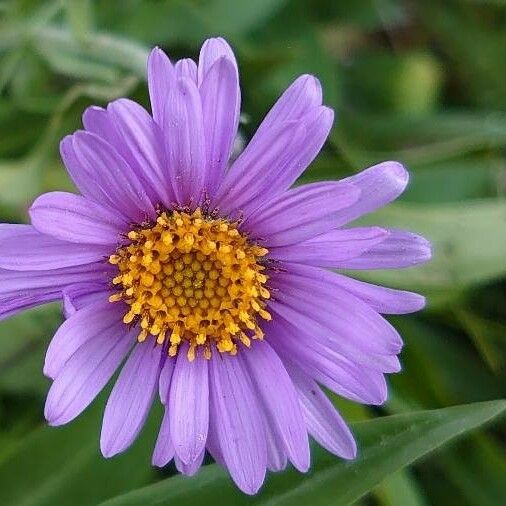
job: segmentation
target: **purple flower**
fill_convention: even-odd
[[[244,151],[232,164],[228,163],[239,123],[240,97],[237,63],[224,39],[209,39],[201,49],[198,65],[188,58],[173,65],[160,49],[153,49],[147,65],[152,115],[131,100],[118,99],[105,108],[89,107],[83,115],[84,129],[62,139],[61,156],[80,195],[56,191],[39,196],[30,209],[31,225],[0,225],[0,317],[51,301],[63,300],[66,318],[48,348],[43,372],[53,380],[44,411],[49,424],[57,426],[73,420],[89,405],[124,362],[105,409],[100,443],[103,456],[110,457],[128,449],[142,428],[157,391],[166,410],[153,454],[153,465],[163,466],[173,459],[179,471],[192,476],[200,467],[206,450],[228,471],[241,490],[252,495],[261,487],[267,470],[284,470],[288,460],[303,473],[310,465],[308,434],[341,458],[354,459],[357,445],[345,423],[318,385],[363,404],[381,405],[388,396],[384,373],[398,372],[402,339],[381,314],[404,314],[422,309],[425,299],[417,294],[372,285],[339,274],[334,270],[404,268],[429,260],[430,244],[414,233],[376,227],[349,227],[355,219],[393,201],[407,186],[408,174],[398,162],[384,162],[343,180],[291,187],[323,146],[333,122],[333,111],[322,104],[322,90],[316,78],[301,75],[277,101]]]

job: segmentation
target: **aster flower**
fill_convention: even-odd
[[[400,371],[401,336],[380,314],[400,314],[421,310],[425,300],[420,295],[365,283],[336,272],[340,269],[383,269],[408,267],[428,260],[431,250],[426,240],[412,233],[376,227],[349,227],[355,219],[394,200],[407,186],[408,174],[398,162],[384,162],[341,181],[292,186],[323,146],[333,121],[333,111],[322,104],[321,84],[311,75],[300,76],[276,102],[243,152],[231,165],[229,161],[239,122],[240,96],[237,64],[230,48],[222,38],[205,41],[197,64],[188,58],[173,64],[159,48],[152,51],[147,65],[152,114],[128,99],[115,100],[105,108],[89,107],[83,115],[84,129],[62,139],[60,155],[79,193],[51,192],[38,197],[30,209],[31,225],[0,225],[0,316],[7,317],[29,307],[63,299],[65,318],[48,348],[43,372],[53,380],[45,407],[45,417],[54,427],[72,421],[87,407],[121,366],[105,409],[100,442],[103,456],[110,457],[128,449],[142,428],[158,390],[165,412],[153,454],[153,465],[164,466],[173,459],[179,471],[191,476],[201,466],[206,449],[245,493],[255,493],[262,484],[267,470],[280,471],[290,462],[302,472],[310,466],[308,435],[339,457],[353,459],[357,450],[352,434],[319,385],[358,403],[380,405],[388,397],[384,374]]]

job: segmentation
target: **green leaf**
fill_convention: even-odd
[[[42,375],[43,359],[47,344],[61,320],[61,310],[57,304],[52,304],[48,306],[32,309],[0,323],[0,392],[42,394],[48,390],[48,380]]]
[[[387,478],[375,491],[375,496],[380,504],[387,506],[422,506],[427,503],[422,492],[413,476],[405,470],[401,470]]]
[[[125,454],[110,460],[103,459],[98,446],[101,416],[103,409],[103,402],[96,402],[94,407],[83,415],[76,421],[62,428],[45,427],[35,430],[5,456],[0,452],[0,504],[13,504],[24,506],[95,504],[114,495],[148,483],[154,474],[149,462],[154,442],[155,424],[159,422],[159,416],[152,416],[148,426],[138,442]]]
[[[310,473],[302,475],[291,469],[285,472],[270,476],[261,493],[253,499],[241,494],[233,485],[225,472],[215,465],[210,465],[203,469],[196,478],[190,479],[181,476],[173,477],[106,502],[103,506],[168,505],[182,502],[194,505],[207,505],[215,501],[222,505],[234,505],[249,504],[254,500],[255,504],[270,505],[298,504],[325,505],[349,504],[368,493],[384,479],[444,444],[482,425],[506,411],[506,400],[465,405],[437,410],[416,412],[381,418],[356,424],[354,430],[360,447],[358,460],[351,462],[345,462],[318,448],[313,451],[313,463]]]

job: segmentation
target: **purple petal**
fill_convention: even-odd
[[[432,255],[431,248],[431,244],[423,237],[413,233],[400,230],[388,229],[389,235],[381,242],[374,245],[358,257],[340,260],[334,265],[336,268],[351,269],[392,269],[410,267],[429,261]]]
[[[265,477],[266,465],[266,444],[262,418],[260,414],[258,405],[240,355],[232,357],[227,354],[219,354],[215,349],[212,358],[209,363],[210,379],[211,411],[210,419],[215,426],[215,430],[222,455],[231,476],[240,489],[247,494],[255,494],[262,484]]]
[[[318,443],[329,451],[342,458],[349,459],[355,459],[357,450],[354,438],[345,422],[327,397],[313,380],[297,367],[292,365],[287,367],[291,377],[297,389],[299,399],[300,403],[308,430]]]
[[[232,189],[232,196],[240,199],[236,204],[236,208],[240,209],[246,216],[257,209],[268,199],[288,189],[302,173],[319,152],[327,137],[333,121],[333,111],[327,107],[321,106],[311,111],[297,122],[299,127],[292,132],[291,142],[287,147],[282,159],[277,164],[265,165],[258,163],[253,167],[249,167],[247,177],[252,182],[241,196],[237,188]],[[247,153],[263,152],[270,145],[277,142],[276,135],[274,129],[262,137],[262,143],[250,144],[233,165],[230,172],[234,171],[236,178],[238,174],[237,166],[240,160],[244,163],[243,157]],[[228,173],[223,183],[228,183]],[[220,194],[224,191],[220,188]]]
[[[82,121],[85,130],[96,135],[106,141],[111,145],[123,156],[122,150],[124,145],[124,143],[119,134],[115,124],[109,112],[101,107],[95,106],[90,106],[83,112]]]
[[[68,318],[74,314],[79,310],[90,304],[94,303],[97,298],[102,297],[105,301],[110,294],[110,290],[102,284],[98,283],[78,283],[70,286],[62,290],[63,302],[63,310],[65,318]]]
[[[223,38],[220,37],[216,38],[211,38],[206,40],[202,46],[200,52],[198,66],[198,80],[199,86],[203,83],[209,69],[213,66],[215,62],[221,58],[226,58],[233,66],[237,75],[238,75],[238,71],[237,64],[234,53],[228,43]]]
[[[107,403],[104,414],[100,443],[102,454],[106,457],[111,457],[127,449],[136,438],[143,426],[153,402],[160,371],[163,346],[153,345],[150,341],[136,344],[121,372],[115,384]]]
[[[225,175],[214,200],[216,204],[223,212],[227,213],[244,209],[245,205],[253,200],[258,206],[265,200],[256,198],[270,185],[283,174],[287,173],[297,155],[296,148],[304,138],[306,133],[303,122],[284,122],[272,130],[270,138],[263,144],[251,149],[249,144]]]
[[[368,227],[358,228],[348,229],[338,229],[330,231],[297,244],[271,248],[268,253],[271,257],[282,261],[313,265],[321,267],[336,267],[342,263],[361,255],[386,239],[390,232],[378,227]]]
[[[121,145],[118,151],[144,182],[143,186],[148,188],[152,200],[155,204],[162,203],[167,207],[175,200],[171,189],[170,180],[167,174],[167,164],[162,131],[143,107],[131,100],[125,99],[119,99],[109,104],[107,109],[120,135]]]
[[[177,199],[181,205],[193,204],[198,205],[202,194],[205,177],[205,142],[203,122],[202,106],[199,93],[195,83],[188,78],[178,79],[173,89],[169,90],[169,95],[165,110],[164,133],[167,141],[168,161],[171,172],[173,188]]]
[[[276,293],[276,300],[283,303],[299,313],[303,314],[325,328],[326,332],[345,342],[353,342],[361,347],[365,351],[387,355],[399,353],[402,347],[402,340],[393,326],[365,303],[345,291],[325,282],[326,276],[322,275],[320,279],[316,278],[321,272],[317,269],[305,266],[292,265],[289,272],[278,273],[271,281],[273,288],[277,288]],[[285,307],[275,306],[282,311],[286,311]]]
[[[47,349],[43,371],[46,376],[55,379],[60,373],[70,359],[83,345],[97,338],[107,338],[112,341],[125,330],[125,325],[122,321],[123,309],[121,305],[108,303],[107,293],[94,294],[94,302],[76,312],[60,326]]]
[[[197,457],[197,458],[193,460],[190,464],[185,464],[176,454],[174,458],[177,470],[181,473],[185,475],[190,477],[196,474],[202,465],[205,453],[205,449],[203,449]]]
[[[371,345],[360,336],[353,335],[353,329],[348,329],[348,332],[339,333],[309,316],[286,304],[278,306],[274,304],[274,310],[280,318],[280,324],[293,323],[297,328],[298,347],[304,344],[309,349],[315,349],[316,353],[324,356],[329,359],[334,359],[340,363],[344,359],[372,371],[383,373],[395,373],[401,371],[400,363],[395,353],[386,354],[384,349],[376,343],[376,347],[380,348],[379,352],[375,351],[370,351]],[[351,340],[347,337],[351,335]]]
[[[350,183],[362,190],[359,200],[352,206],[346,209],[341,213],[338,225],[343,225],[348,223],[363,215],[382,207],[394,200],[403,192],[407,185],[409,179],[409,175],[405,168],[398,162],[388,161],[373,166],[355,175],[340,181]]]
[[[304,334],[298,331],[297,327],[285,321],[271,323],[268,327],[268,341],[284,361],[288,359],[296,363],[307,373],[316,380],[339,395],[357,402],[366,404],[379,405],[385,401],[387,396],[386,382],[382,373],[365,367],[335,352],[331,353],[329,348],[322,347],[318,340],[305,339]]]
[[[59,240],[39,232],[29,225],[19,225],[1,224],[0,229],[0,267],[7,270],[24,271],[38,271],[56,269],[93,263],[108,257],[111,252],[110,246],[91,244],[79,244]]]
[[[169,398],[169,391],[173,373],[176,360],[171,357],[167,357],[165,361],[164,365],[160,374],[159,383],[159,394],[162,404],[167,405]]]
[[[175,451],[170,432],[170,414],[167,408],[166,408],[159,433],[157,439],[152,459],[152,465],[159,467],[165,467],[174,457]]]
[[[0,269],[0,295],[4,298],[11,297],[15,299],[19,297],[25,297],[33,295],[42,295],[48,293],[59,292],[61,297],[61,291],[70,286],[85,282],[94,282],[102,284],[106,288],[110,278],[111,266],[103,263],[97,263],[51,270],[41,271],[12,271]]]
[[[240,105],[236,103],[240,98],[238,78],[236,69],[228,58],[222,57],[211,66],[199,89],[202,101],[203,113],[203,120],[206,127],[205,133],[207,166],[206,170],[207,176],[206,188],[212,195],[222,178],[229,159],[237,132]]]
[[[148,59],[148,86],[152,112],[153,117],[155,122],[163,128],[165,119],[165,108],[168,100],[169,90],[174,86],[175,78],[174,68],[168,57],[160,48],[156,47],[151,52]]]
[[[248,217],[243,224],[246,229],[251,231],[256,236],[261,238],[267,247],[281,246],[300,242],[323,233],[335,228],[335,222],[340,210],[352,204],[358,199],[360,191],[351,185],[331,182],[332,183],[313,183],[289,190],[268,202],[261,208]]]
[[[71,136],[66,137],[61,141],[60,149],[63,160],[72,179],[82,194],[90,199],[113,208],[130,220],[141,223],[147,216],[155,217],[154,208],[139,179],[133,170],[111,145],[94,134],[86,131],[78,131]]]
[[[273,129],[277,129],[282,123],[300,119],[318,107],[322,105],[322,90],[319,81],[313,76],[305,74],[297,78],[285,91],[277,101],[263,120],[251,142],[254,145],[258,143],[261,144],[267,139],[272,139],[271,133]]]
[[[216,432],[216,423],[213,423],[213,420],[210,414],[209,428],[207,440],[206,444],[206,448],[209,453],[212,457],[222,468],[227,469],[221,450],[220,446],[219,439]],[[210,403],[210,410],[212,406]]]
[[[119,235],[127,230],[128,224],[122,217],[109,208],[81,196],[65,192],[51,192],[39,196],[32,205],[29,211],[32,224],[38,231],[64,241],[80,243],[111,245],[117,244]]]
[[[190,78],[193,82],[197,83],[197,67],[196,62],[189,58],[185,58],[180,60],[176,62],[175,67],[175,72],[176,78]]]
[[[421,310],[425,305],[425,297],[412,292],[383,287],[350,278],[350,277],[329,271],[323,270],[321,272],[314,270],[313,273],[315,279],[321,279],[331,287],[333,286],[346,291],[364,301],[373,309],[379,313],[386,314],[405,314],[415,312]]]
[[[273,436],[282,442],[288,456],[297,469],[305,473],[308,469],[310,462],[309,445],[307,433],[298,400],[297,394],[288,374],[278,356],[266,342],[253,342],[251,349],[243,351],[243,356],[258,393],[266,415],[272,420],[272,426],[275,432]]]
[[[267,457],[267,469],[274,472],[278,472],[283,470],[287,467],[288,459],[286,453],[285,446],[282,440],[278,435],[274,421],[272,417],[264,416]]]
[[[168,406],[172,440],[177,455],[184,464],[191,465],[196,461],[204,450],[207,437],[209,421],[208,361],[199,353],[193,361],[187,359],[187,347],[183,346],[179,351],[178,356],[172,377]]]
[[[55,301],[61,298],[61,291],[55,290],[55,291],[40,293],[35,293],[28,295],[9,296],[5,297],[0,296],[0,320],[8,318],[20,312],[33,307]]]
[[[128,332],[123,324],[123,333],[112,337],[108,335],[101,335],[89,341],[75,352],[59,373],[52,385],[47,396],[44,414],[49,424],[53,426],[62,425],[69,422],[75,418],[89,405],[110,379],[128,352],[133,343],[138,330]]]

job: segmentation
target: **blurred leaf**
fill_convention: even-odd
[[[504,479],[506,475],[506,456],[503,449],[497,440],[483,435],[477,435],[469,440],[465,445],[461,444],[447,452],[444,452],[435,459],[435,464],[460,490],[469,503],[484,506],[494,506],[506,503],[506,485]]]
[[[360,445],[359,458],[354,462],[344,462],[318,448],[313,451],[313,465],[311,471],[304,476],[291,469],[270,477],[262,492],[253,499],[243,495],[234,487],[224,471],[213,465],[203,468],[197,477],[190,480],[181,476],[171,478],[106,502],[107,506],[120,505],[168,505],[182,500],[187,504],[206,505],[214,500],[223,505],[232,504],[236,505],[253,503],[269,505],[296,504],[329,505],[349,504],[361,497],[373,488],[383,479],[452,439],[480,426],[506,411],[506,401],[497,401],[459,406],[431,411],[425,411],[393,416],[359,423],[353,428]]]
[[[492,104],[503,108],[506,104],[506,94],[502,73],[498,71],[497,62],[506,60],[506,34],[501,23],[487,23],[486,17],[481,15],[476,5],[471,8],[462,8],[457,1],[443,2],[435,0],[427,0],[416,4],[417,14],[425,29],[439,42],[450,59],[453,72],[457,72],[465,84],[463,92],[482,104]]]
[[[493,321],[485,319],[476,314],[471,311],[458,307],[455,311],[457,317],[466,330],[484,359],[492,370],[498,372],[501,367],[505,365],[505,359],[504,350],[506,350],[506,325]]]
[[[272,16],[285,4],[288,0],[257,0],[253,2],[248,0],[211,0],[203,2],[195,1],[174,0],[165,2],[145,3],[142,9],[137,9],[134,16],[126,16],[124,30],[132,37],[139,38],[151,44],[179,44],[184,43],[193,45],[202,43],[205,38],[221,35],[237,42],[239,37],[253,30]]]
[[[14,393],[29,393],[42,394],[47,391],[49,381],[42,375],[43,359],[47,345],[61,319],[61,312],[57,304],[48,306],[34,309],[25,312],[0,323],[0,391]]]
[[[404,338],[406,345],[402,353],[403,373],[391,376],[390,381],[393,387],[394,397],[398,396],[424,407],[435,407],[466,402],[484,401],[506,396],[506,382],[484,367],[471,346],[466,346],[460,335],[450,331],[446,326],[421,321],[414,317],[403,317],[392,318],[394,324]],[[388,403],[389,408],[399,408],[399,403],[393,404]]]
[[[103,33],[90,34],[84,41],[77,41],[68,30],[52,27],[44,26],[33,31],[32,37],[36,50],[42,50],[42,57],[45,51],[60,54],[60,58],[70,58],[115,66],[122,70],[130,72],[142,79],[146,79],[146,69],[148,50],[135,42]]]
[[[387,506],[422,506],[427,503],[416,481],[410,473],[403,469],[392,475],[384,481],[375,491],[375,496],[380,504]]]
[[[42,427],[27,437],[4,459],[0,461],[0,504],[15,504],[19,506],[38,505],[70,505],[93,504],[119,493],[148,483],[153,474],[149,463],[149,455],[152,450],[155,419],[154,415],[140,439],[127,453],[108,461],[102,457],[98,447],[102,402],[98,402],[76,421],[62,428]]]
[[[506,147],[506,117],[500,112],[489,112],[482,114],[471,114],[467,112],[446,112],[422,117],[410,114],[391,114],[387,115],[350,113],[344,114],[333,130],[329,139],[339,150],[345,147],[353,161],[355,168],[359,169],[382,160],[396,159],[411,166],[419,167],[472,153]]]
[[[91,0],[65,0],[65,7],[66,13],[70,27],[77,39],[84,40],[87,34],[92,31],[93,23],[93,4]]]
[[[412,52],[401,55],[378,51],[358,56],[344,75],[350,103],[359,110],[371,111],[378,110],[414,117],[423,116],[435,111],[441,90],[442,80],[442,71],[436,58],[429,53]],[[370,79],[371,75],[375,75],[375,79]]]

